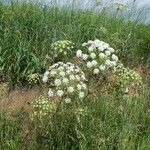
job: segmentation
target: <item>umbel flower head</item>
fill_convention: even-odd
[[[86,62],[87,68],[88,68],[94,73],[92,74],[97,74],[111,72],[109,71],[115,72],[118,61],[118,57],[114,54],[115,50],[109,46],[109,44],[104,42],[97,39],[94,41],[88,41],[87,43],[83,43],[82,45],[84,49],[84,53],[82,50],[78,50],[76,53],[76,56]]]
[[[31,118],[32,120],[39,119],[43,119],[45,117],[50,116],[50,114],[54,112],[56,108],[56,104],[49,100],[49,98],[43,95],[40,96],[34,101],[32,105],[33,109],[33,114],[32,112]]]
[[[61,57],[66,57],[71,55],[72,51],[74,48],[75,44],[73,42],[66,40],[61,40],[63,41],[59,41],[52,43],[51,48],[52,56],[54,56],[54,58]]]
[[[127,7],[127,5],[128,4],[117,1],[115,1],[114,4],[117,10],[120,11],[121,11]]]
[[[79,99],[83,99],[85,95],[86,89],[87,88],[85,82],[86,80],[85,75],[81,69],[73,64],[69,62],[65,63],[61,62],[57,62],[59,63],[56,63],[51,66],[50,67],[48,71],[46,71],[43,77],[43,82],[48,83],[50,87],[48,93],[49,97],[57,97],[62,98],[64,99],[66,103],[70,103],[72,99],[73,96],[75,96],[79,98]]]
[[[120,63],[120,65],[119,63],[116,69],[116,81],[118,85],[127,90],[126,94],[127,92],[128,94],[128,90],[127,89],[134,86],[140,86],[142,83],[142,78],[138,73],[133,70],[129,68],[124,67],[123,64]]]
[[[40,79],[40,77],[38,73],[32,73],[34,74],[29,74],[27,77],[28,83],[31,85],[38,83],[38,82]]]

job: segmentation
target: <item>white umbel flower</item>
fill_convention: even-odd
[[[112,65],[110,60],[106,60],[105,63],[106,66],[111,66]]]
[[[103,53],[100,53],[99,56],[99,58],[103,59],[104,58],[107,56]]]
[[[80,50],[79,49],[76,53],[76,56],[79,57],[77,58],[82,57],[82,51]]]
[[[84,92],[80,92],[79,95],[80,100],[81,99],[84,98],[84,94],[85,96]]]
[[[83,60],[87,60],[88,59],[88,55],[87,54],[83,54],[82,56]]]
[[[111,52],[107,50],[108,51],[105,51],[106,56],[110,56],[111,54]]]
[[[74,92],[74,88],[72,87],[68,87],[67,91],[70,93]]]
[[[88,44],[93,44],[94,43],[91,39],[90,41],[89,39]]]
[[[77,73],[80,72],[80,69],[76,68],[78,69],[75,69],[76,74]]]
[[[64,93],[62,90],[58,90],[57,92],[57,96],[60,97],[62,97]]]
[[[83,90],[84,88],[86,91],[87,87],[86,84],[82,83]]]
[[[100,67],[99,67],[101,71],[103,71],[107,68],[106,67],[105,65],[100,65]]]
[[[82,45],[83,47],[88,45],[86,44],[88,43],[83,43]]]
[[[104,50],[103,46],[99,46],[98,49],[100,52],[103,52]]]
[[[94,42],[96,43],[100,43],[100,40],[99,39],[95,39]]]
[[[52,97],[56,96],[57,98],[62,97],[67,102],[65,103],[70,103],[71,99],[66,99],[69,98],[71,97],[69,96],[76,94],[79,99],[79,93],[81,92],[85,92],[86,88],[86,85],[84,85],[86,81],[85,75],[83,71],[77,66],[69,62],[66,63],[60,62],[57,63],[49,67],[50,69],[46,72],[45,73],[43,79],[44,82],[48,82],[49,78],[51,82],[47,84],[50,84],[50,86],[53,86],[53,89],[50,88],[48,92],[48,96],[51,97]],[[51,74],[52,72],[53,76]]]
[[[85,75],[82,75],[81,78],[82,80],[86,80],[86,79]]]
[[[89,52],[93,52],[94,48],[93,46],[90,46],[88,49]]]
[[[116,61],[111,61],[111,65],[114,66],[118,65],[117,64]]]
[[[85,45],[87,46],[84,48],[88,49],[84,52],[88,52],[83,54],[82,55],[81,59],[85,61],[88,69],[90,70],[93,69],[93,74],[98,74],[98,69],[100,73],[100,71],[104,71],[105,69],[105,73],[109,73],[112,72],[112,74],[115,66],[116,68],[118,61],[118,57],[114,54],[115,50],[112,48],[111,48],[109,44],[103,41],[97,39],[93,41],[92,40],[88,41]],[[86,54],[88,55],[85,55]]]
[[[61,80],[59,79],[55,79],[54,84],[56,86],[60,86],[61,84]]]
[[[75,80],[75,76],[73,75],[71,75],[69,76],[70,80]]]
[[[96,60],[94,60],[91,62],[93,66],[96,66],[98,64]]]
[[[70,98],[66,98],[65,101],[65,103],[69,104],[71,101],[71,99]]]
[[[97,68],[93,70],[93,74],[99,74],[99,68],[98,70]]]
[[[48,71],[47,71],[43,74],[46,76],[47,76],[51,73]]]
[[[94,59],[96,58],[96,54],[95,53],[91,53],[90,56],[93,60]]]
[[[78,84],[77,87],[78,90],[81,90],[82,89],[82,85],[80,84]]]
[[[60,74],[60,76],[64,77],[65,76],[65,72],[63,71],[62,71],[58,74]]]
[[[91,62],[87,62],[87,67],[90,68],[93,66]]]
[[[70,83],[68,82],[70,81],[66,78],[63,78],[62,82],[66,84]]]
[[[42,80],[45,84],[48,80],[48,76],[46,75],[44,75]]]
[[[64,69],[63,65],[62,67],[61,65],[58,69],[58,70],[63,71]]]
[[[49,97],[53,97],[54,95],[53,91],[51,90],[53,89],[49,89],[48,94]]]
[[[67,74],[71,74],[71,70],[67,70],[66,72]]]
[[[108,50],[112,53],[116,52],[115,51],[114,49],[110,47]]]
[[[50,74],[52,76],[56,75],[58,73],[55,71],[51,71]]]
[[[118,58],[114,53],[112,56],[112,60],[116,61],[117,62],[118,62]]]
[[[80,77],[81,76],[77,75],[75,77],[77,81],[80,81]]]

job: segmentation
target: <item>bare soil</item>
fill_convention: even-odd
[[[22,109],[26,110],[30,109],[30,106],[33,101],[43,92],[40,91],[42,91],[39,87],[35,87],[31,89],[19,89],[19,90],[17,89],[9,91],[7,86],[1,84],[0,87],[0,108],[5,110],[9,113],[15,113],[16,111],[20,111]]]

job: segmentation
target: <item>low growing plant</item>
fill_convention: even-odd
[[[117,67],[115,76],[116,80],[115,78],[116,85],[120,86],[119,87],[122,91],[122,92],[126,94],[131,93],[132,90],[133,92],[133,89],[138,90],[139,88],[142,84],[142,77],[139,75],[141,74],[139,74],[133,70],[127,67],[124,67],[124,65],[120,63]]]
[[[81,59],[86,63],[86,67],[88,68],[89,72],[91,72],[95,75],[105,75],[107,73],[114,72],[116,71],[116,67],[118,62],[118,57],[114,54],[115,50],[109,46],[109,44],[104,42],[97,39],[95,41],[91,41],[91,40],[86,43],[84,43],[82,44],[83,50],[79,50],[76,52],[76,56]]]
[[[52,55],[54,60],[64,60],[74,55],[72,54],[74,53],[73,50],[75,48],[75,44],[72,42],[68,40],[61,40],[63,41],[59,41],[52,43],[51,48],[51,55]]]
[[[45,72],[43,79],[43,82],[48,84],[47,85],[49,86],[49,90],[48,93],[49,97],[57,97],[63,99],[66,103],[70,103],[72,101],[72,97],[75,96],[80,100],[81,100],[84,98],[86,91],[87,87],[85,83],[86,82],[86,78],[85,75],[81,69],[73,64],[69,62],[65,63],[61,62],[59,62],[55,64],[51,66],[50,66],[49,70]]]

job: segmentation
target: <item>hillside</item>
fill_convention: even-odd
[[[6,5],[0,3],[0,103],[1,107],[0,116],[0,149],[5,150],[9,149],[14,150],[77,150],[102,150],[111,149],[122,150],[126,149],[131,150],[146,150],[150,149],[150,117],[149,113],[150,99],[150,26],[134,21],[127,21],[117,15],[112,16],[105,11],[99,13],[95,13],[90,11],[74,10],[65,7],[61,8],[55,7],[37,5],[29,3]],[[78,71],[73,73],[72,68]],[[97,66],[97,63],[99,68],[91,68]],[[53,77],[48,75],[53,73]],[[113,61],[114,66],[110,65]],[[89,59],[91,61],[85,62]]]

